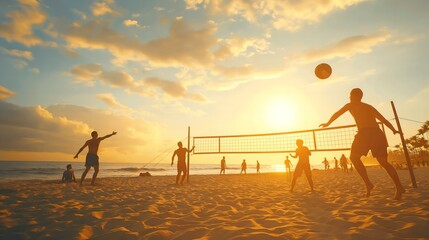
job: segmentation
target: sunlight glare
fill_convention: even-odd
[[[275,130],[286,131],[291,128],[294,124],[295,120],[295,107],[285,100],[277,100],[270,103],[267,108],[266,116],[266,120],[269,125]]]
[[[272,170],[276,172],[285,172],[286,170],[285,165],[281,164],[273,164],[275,165],[271,165]]]

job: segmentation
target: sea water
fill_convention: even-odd
[[[76,178],[80,178],[85,169],[84,162],[63,162],[41,161],[0,161],[0,181],[19,180],[61,180],[63,172],[66,170],[66,165],[71,163]],[[153,176],[177,175],[176,160],[174,166],[164,163],[156,164],[134,163],[116,163],[100,162],[98,177],[137,177],[141,173],[149,172]],[[220,173],[220,164],[191,164],[190,171],[190,175],[207,175]],[[260,172],[264,173],[269,172],[277,172],[284,171],[284,166],[280,165],[261,165]],[[239,164],[228,164],[225,174],[239,174],[241,169]],[[256,173],[256,165],[247,164],[247,173]],[[90,179],[94,170],[91,168],[87,175]]]

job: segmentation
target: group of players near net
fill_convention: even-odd
[[[395,169],[387,160],[387,140],[385,135],[379,127],[377,120],[381,121],[385,125],[395,134],[403,134],[395,129],[393,125],[372,106],[361,101],[363,96],[362,90],[358,88],[353,88],[350,93],[350,102],[346,104],[340,109],[332,115],[328,122],[319,125],[323,128],[328,127],[331,123],[346,112],[350,112],[356,123],[358,131],[355,137],[351,147],[350,159],[354,167],[366,185],[366,196],[370,196],[371,191],[374,187],[368,176],[366,169],[360,158],[365,155],[371,150],[372,154],[386,171],[393,182],[396,190],[394,196],[395,199],[400,199],[405,190],[402,185]],[[88,146],[88,153],[86,157],[85,170],[82,175],[80,182],[81,186],[90,167],[94,167],[95,171],[91,183],[93,185],[97,176],[98,170],[98,148],[101,141],[116,134],[116,132],[99,138],[97,132],[93,131],[91,139],[85,142],[74,157],[77,158],[79,154],[84,148]],[[311,152],[304,144],[304,140],[298,139],[296,142],[297,147],[295,151],[295,155],[289,155],[299,159],[292,179],[290,191],[293,192],[297,178],[304,172],[312,191],[313,189],[313,184],[309,159]],[[173,165],[175,156],[177,155],[177,169],[176,184],[179,184],[180,177],[183,174],[180,184],[185,180],[187,173],[186,158],[186,154],[192,152],[194,148],[190,149],[184,148],[181,142],[178,142],[178,149],[173,153],[171,165]]]
[[[331,116],[328,122],[320,124],[320,127],[324,128],[328,126],[339,117],[348,111],[353,117],[356,123],[358,131],[351,146],[350,159],[354,167],[366,185],[366,196],[370,196],[371,191],[374,187],[368,176],[366,169],[360,158],[365,155],[371,150],[373,156],[386,171],[388,175],[392,180],[395,186],[395,190],[394,199],[400,199],[405,190],[402,185],[395,169],[387,160],[387,140],[385,135],[379,127],[377,120],[381,122],[395,134],[402,134],[383,116],[372,106],[362,101],[363,94],[362,90],[358,88],[353,88],[350,93],[350,102],[346,104]],[[297,147],[295,151],[295,155],[290,155],[291,157],[298,158],[298,162],[295,168],[294,174],[292,179],[290,191],[293,192],[297,178],[304,172],[304,173],[313,192],[313,184],[309,159],[311,152],[304,144],[304,140],[298,139],[296,142]],[[184,173],[180,183],[182,185],[187,173],[185,160],[187,153],[193,151],[194,147],[190,149],[183,148],[182,143],[178,143],[179,148],[173,153],[171,165],[173,165],[174,157],[178,156],[177,169],[178,173],[176,179],[176,184],[179,184],[181,174]]]

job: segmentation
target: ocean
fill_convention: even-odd
[[[76,178],[80,178],[85,168],[83,162],[63,162],[41,161],[0,161],[0,181],[21,180],[61,180],[63,172],[66,170],[66,164],[72,164],[72,169],[74,170]],[[136,177],[142,172],[148,172],[154,176],[177,175],[176,160],[173,166],[164,163],[153,165],[142,163],[115,163],[101,162],[98,177]],[[192,175],[202,175],[219,174],[220,170],[220,164],[191,164],[190,173]],[[280,165],[261,165],[260,172],[279,172],[284,171],[284,166]],[[227,164],[226,174],[240,174],[240,164]],[[248,164],[247,173],[256,173],[256,166]],[[92,178],[93,169],[88,172],[87,178]]]

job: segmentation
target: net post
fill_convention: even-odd
[[[312,131],[313,138],[315,151],[317,151],[317,147],[316,138],[315,131]]]
[[[221,150],[221,141],[219,136],[218,138],[218,151],[220,154]]]
[[[416,188],[417,188],[417,186],[413,170],[413,167],[411,163],[410,158],[406,144],[402,130],[398,116],[396,110],[394,103],[391,100],[391,104],[395,118],[398,129],[399,133],[400,131],[400,136],[404,152],[405,157],[407,162],[407,164],[409,171],[413,187]]]
[[[187,183],[189,183],[189,179],[190,167],[190,151],[189,153],[190,145],[190,126],[188,126],[188,144],[187,151],[188,149],[187,156]]]

